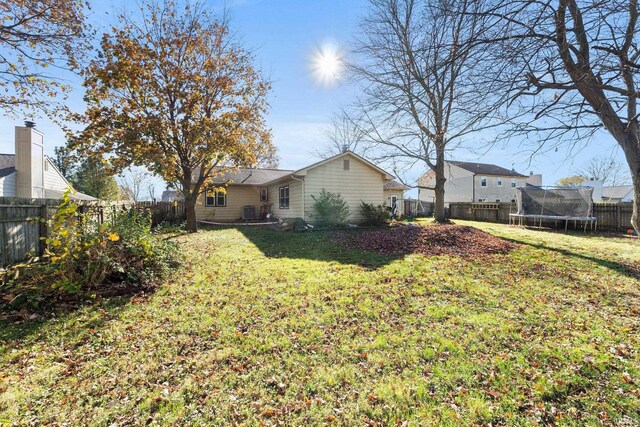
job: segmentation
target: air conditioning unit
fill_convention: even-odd
[[[256,219],[256,211],[255,206],[247,205],[248,206],[243,206],[242,211],[242,220],[252,220]]]

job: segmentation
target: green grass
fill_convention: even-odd
[[[190,262],[155,293],[146,297],[104,299],[69,314],[0,324],[0,419],[19,424],[118,425],[326,425],[495,425],[636,425],[640,423],[640,288],[632,266],[640,264],[640,242],[634,239],[533,231],[486,223],[467,223],[523,244],[512,254],[473,259],[442,256],[429,258],[418,255],[393,258],[340,248],[331,241],[330,232],[290,233],[256,229],[220,229],[176,237]]]

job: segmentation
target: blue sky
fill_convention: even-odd
[[[267,119],[281,159],[280,167],[290,169],[299,168],[315,161],[313,151],[328,144],[323,134],[333,112],[348,104],[356,95],[356,89],[346,81],[327,88],[316,83],[309,70],[310,54],[325,42],[336,44],[344,51],[348,52],[350,44],[358,30],[359,18],[367,12],[367,0],[232,0],[225,3],[230,12],[232,26],[247,47],[255,49],[258,63],[274,84],[270,98],[271,110]],[[610,156],[613,152],[620,161],[624,161],[612,138],[603,133],[578,153],[570,153],[563,150],[531,158],[514,141],[507,146],[498,143],[490,149],[475,153],[465,150],[457,151],[452,157],[456,159],[493,163],[525,173],[532,171],[543,174],[543,183],[550,186],[559,178],[573,173],[594,156]],[[117,11],[134,3],[130,1],[114,0],[110,2],[94,0],[92,22],[99,30],[106,30],[113,21]],[[43,119],[38,119],[38,129],[45,133],[46,151],[51,155],[54,146],[64,145],[64,137],[59,128]],[[13,127],[22,122],[3,117],[0,138],[0,152],[13,153]],[[82,93],[78,79],[71,81],[77,88],[68,100],[73,109],[82,109]],[[207,5],[215,11],[222,11],[222,2],[210,0]],[[416,177],[423,171],[417,169],[406,173],[407,178]]]

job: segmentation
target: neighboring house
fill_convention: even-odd
[[[72,186],[44,153],[43,134],[34,128],[32,122],[28,122],[26,127],[15,126],[15,154],[0,154],[0,197],[9,197],[51,199],[60,199],[65,191]],[[70,197],[79,200],[98,200],[93,197],[75,191]]]
[[[322,189],[340,194],[349,205],[350,213],[348,220],[352,222],[359,222],[364,219],[361,214],[361,202],[377,205],[388,205],[385,199],[388,193],[389,199],[396,196],[396,201],[402,199],[403,192],[396,184],[385,193],[385,184],[393,179],[391,175],[369,161],[350,151],[345,152],[298,170],[262,169],[237,169],[217,177],[214,181],[214,185],[225,185],[225,191],[205,191],[196,207],[197,220],[220,222],[231,222],[243,219],[261,218],[268,212],[277,218],[285,219],[302,218],[306,221],[312,223],[318,219],[314,207],[314,197],[319,195]]]
[[[634,197],[632,185],[625,185],[621,186],[606,186],[602,188],[602,201],[609,203],[632,202]]]
[[[166,202],[182,201],[184,198],[181,193],[176,190],[164,190],[161,197],[161,201]]]
[[[457,202],[511,202],[515,201],[516,188],[528,185],[541,185],[541,175],[536,175],[532,173],[528,176],[519,173],[496,165],[473,162],[445,161],[445,204]],[[435,174],[431,171],[424,174],[418,181],[420,187],[418,193],[418,199],[422,201],[435,202],[435,191],[423,187],[431,187],[435,185]]]
[[[404,192],[410,188],[395,180],[391,180],[384,183],[383,189],[384,197],[384,205],[389,207],[393,210],[395,205],[395,212],[399,214],[404,214]]]
[[[592,201],[596,203],[601,202],[603,197],[603,180],[585,180],[577,186],[582,187],[590,187],[593,189],[592,196]]]

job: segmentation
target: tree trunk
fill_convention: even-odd
[[[446,181],[445,174],[444,144],[436,144],[436,161],[434,173],[435,173],[435,187],[434,189],[435,197],[434,218],[436,222],[443,223],[446,221],[445,208],[445,190],[444,186]]]
[[[185,194],[185,202],[186,224],[186,230],[189,232],[197,232],[197,224],[196,213],[195,208],[197,200],[197,195],[194,195],[190,192],[189,194]]]
[[[620,144],[625,155],[630,172],[632,180],[634,198],[633,203],[633,211],[631,219],[631,224],[636,232],[640,231],[639,225],[640,213],[640,143],[635,135],[633,134],[627,136],[627,140]]]

